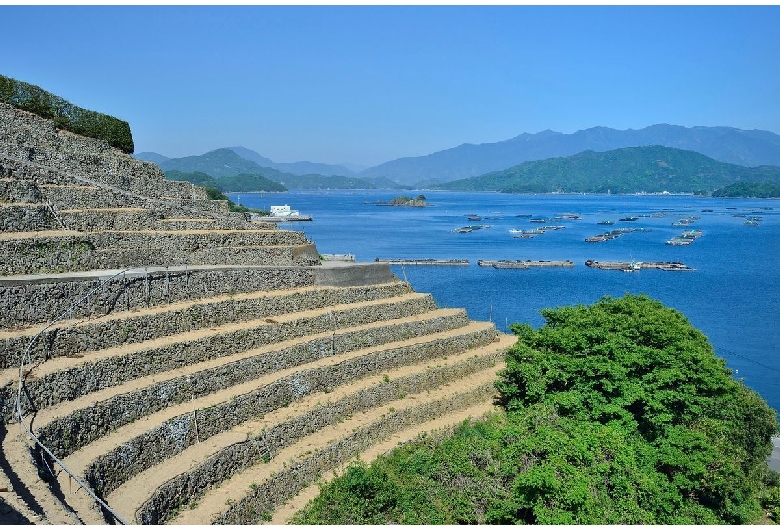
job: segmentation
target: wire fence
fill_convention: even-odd
[[[33,364],[31,353],[32,348],[41,336],[54,325],[68,317],[72,317],[73,311],[108,284],[121,277],[126,289],[126,275],[130,272],[143,270],[148,270],[148,266],[137,266],[124,269],[106,279],[100,279],[100,284],[73,303],[56,318],[38,332],[30,341],[20,360],[18,385],[16,401],[16,416],[30,439],[59,466],[90,496],[119,522],[124,525],[129,524],[104,501],[80,478],[75,474],[47,447],[41,441],[32,431],[29,424],[25,419],[22,403],[25,373],[25,367]]]

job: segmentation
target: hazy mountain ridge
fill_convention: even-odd
[[[288,163],[276,163],[252,150],[244,147],[237,146],[228,148],[243,158],[255,162],[264,167],[269,167],[285,173],[296,175],[312,175],[310,174],[349,176],[355,176],[355,172],[342,165],[336,165],[304,161]]]
[[[622,148],[603,152],[588,150],[572,156],[525,162],[504,170],[443,184],[438,188],[453,190],[513,192],[524,193],[580,192],[585,193],[635,193],[639,192],[658,193],[666,191],[677,193],[708,193],[736,182],[780,182],[780,167],[772,166],[747,167],[718,161],[694,151],[660,146],[643,146]]]
[[[659,123],[642,129],[618,130],[606,127],[595,127],[568,134],[547,130],[534,134],[524,133],[511,139],[493,143],[467,144],[419,157],[406,157],[387,162],[360,172],[359,177],[385,176],[399,183],[414,184],[422,180],[445,182],[477,176],[494,171],[499,171],[529,161],[569,156],[586,151],[607,151],[620,148],[656,145],[694,151],[719,161],[746,166],[775,165],[780,166],[780,135],[760,130],[745,130],[728,127],[687,127]]]
[[[141,152],[139,153],[134,153],[132,156],[137,159],[152,162],[158,165],[168,160],[170,158],[155,152]]]
[[[375,189],[379,187],[365,179],[335,175],[328,176],[317,174],[307,174],[301,175],[286,173],[270,167],[265,167],[254,161],[248,160],[230,148],[220,148],[201,155],[167,159],[157,165],[168,175],[173,175],[182,179],[181,174],[204,174],[215,179],[220,184],[210,184],[224,192],[239,191],[252,191],[246,187],[249,181],[247,177],[258,176],[282,185],[285,189]],[[265,187],[257,188],[272,191],[281,191],[268,186],[265,182],[254,179],[251,184]],[[255,153],[255,159],[264,159]],[[233,179],[238,176],[244,176],[244,179]],[[389,181],[383,180],[383,184],[390,185]]]

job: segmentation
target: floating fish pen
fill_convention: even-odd
[[[621,228],[593,236],[585,239],[586,242],[602,242],[617,238],[627,233],[638,232],[649,232],[653,230],[649,228]]]
[[[698,238],[702,236],[703,232],[700,230],[687,230],[676,236],[666,242],[667,245],[684,246],[689,245]]]
[[[695,271],[695,269],[680,262],[641,262],[633,261],[629,262],[623,261],[604,261],[586,260],[584,264],[588,267],[607,270],[636,271],[642,269],[656,269],[666,271]]]
[[[436,259],[387,259],[375,258],[375,263],[386,263],[392,265],[427,265],[450,266],[465,266],[469,265],[469,261],[466,259],[450,259],[446,260]]]
[[[495,261],[487,260],[478,260],[477,265],[484,267],[491,267],[497,269],[525,269],[534,268],[557,267],[574,267],[574,262],[567,260],[562,261],[540,260],[499,260]]]
[[[490,225],[469,225],[471,226],[467,226],[455,229],[452,230],[453,233],[469,233],[474,231],[477,230],[483,229],[490,228]]]

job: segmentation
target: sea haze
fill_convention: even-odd
[[[780,250],[780,200],[717,199],[688,196],[521,195],[489,193],[417,191],[404,193],[410,196],[424,194],[432,206],[425,208],[377,206],[376,201],[388,201],[400,194],[397,190],[338,191],[260,194],[230,194],[230,198],[246,206],[269,209],[270,205],[285,204],[315,218],[312,222],[282,223],[279,228],[304,231],[322,253],[352,253],[361,263],[379,258],[434,259],[469,259],[470,266],[392,266],[397,277],[408,280],[416,291],[431,293],[441,307],[464,307],[473,320],[491,320],[504,332],[513,322],[525,322],[537,327],[544,323],[540,309],[573,304],[591,304],[604,295],[646,294],[682,312],[694,326],[707,335],[716,352],[747,385],[759,392],[774,410],[780,410],[780,268],[776,265]],[[668,272],[647,269],[632,273],[592,269],[583,265],[587,259],[603,261],[680,261],[697,270],[692,272]],[[502,270],[476,266],[479,259],[574,260],[574,268]],[[517,215],[552,217],[565,213],[579,213],[581,220],[552,220],[547,224],[567,227],[527,239],[514,238],[509,229],[532,229],[541,226]],[[586,243],[583,239],[619,227],[651,229],[646,232],[633,232],[603,243]],[[689,246],[671,246],[664,243],[687,228],[700,229],[704,234]],[[700,216],[691,226],[675,227],[671,223],[688,216]],[[468,233],[452,233],[453,229],[470,225],[491,226]],[[761,216],[759,226],[745,226],[746,216]],[[481,215],[482,221],[468,221],[467,214]],[[638,216],[637,221],[618,221],[627,216]],[[597,225],[604,220],[616,221],[612,226]],[[665,217],[641,217],[661,213]]]

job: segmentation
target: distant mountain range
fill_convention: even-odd
[[[252,150],[242,147],[221,148],[198,156],[174,158],[151,152],[137,153],[136,158],[156,162],[164,171],[177,170],[185,173],[202,172],[217,178],[242,174],[258,175],[283,184],[289,189],[311,187],[316,189],[433,188],[445,183],[504,170],[526,162],[568,157],[586,151],[605,152],[628,147],[661,146],[697,152],[717,161],[748,167],[767,165],[780,166],[780,135],[761,130],[744,130],[728,127],[686,127],[660,124],[637,130],[617,130],[605,127],[596,127],[568,134],[548,130],[533,134],[525,133],[511,139],[495,143],[467,144],[419,157],[400,158],[356,173],[345,166],[310,162],[276,163]]]
[[[364,179],[339,175],[299,174],[284,172],[274,168],[261,165],[270,161],[253,151],[243,148],[220,148],[201,155],[178,158],[168,158],[156,153],[139,153],[136,158],[149,160],[153,157],[162,161],[156,162],[171,180],[188,180],[200,185],[205,185],[194,180],[202,179],[201,174],[216,179],[220,184],[210,186],[225,191],[248,191],[246,185],[256,185],[269,181],[280,184],[287,189],[373,189],[381,187],[394,187],[399,185],[382,178],[372,179]],[[303,162],[289,165],[303,168],[307,164],[324,167],[336,167],[323,164],[314,164]],[[281,191],[267,186],[260,188],[253,188],[253,191]],[[246,178],[252,176],[259,177],[254,179]],[[236,176],[243,176],[237,181]]]
[[[587,151],[571,156],[526,162],[507,169],[440,185],[440,189],[478,191],[496,191],[514,193],[551,193],[555,192],[594,193],[634,193],[639,192],[658,193],[663,192],[708,194],[727,185],[739,182],[751,183],[762,182],[780,183],[780,166],[770,166],[748,167],[720,162],[696,152],[660,146],[645,146],[616,149],[604,152]]]
[[[548,130],[533,134],[525,133],[511,139],[494,143],[466,144],[424,156],[401,158],[361,171],[360,177],[384,176],[401,183],[412,184],[423,180],[445,182],[476,176],[505,169],[527,161],[569,156],[588,150],[602,152],[627,147],[657,145],[695,151],[716,160],[745,166],[780,165],[780,135],[761,130],[744,130],[727,127],[686,127],[660,124],[637,130],[617,130],[605,127],[596,127],[568,134]]]
[[[152,162],[158,165],[170,159],[170,158],[155,152],[141,152],[137,153],[132,154],[136,159],[148,161]]]
[[[344,166],[310,162],[306,161],[289,163],[276,163],[260,155],[256,152],[243,147],[230,147],[228,148],[243,158],[255,162],[260,166],[272,168],[282,172],[297,175],[307,175],[316,174],[325,175],[354,176],[355,172]]]

